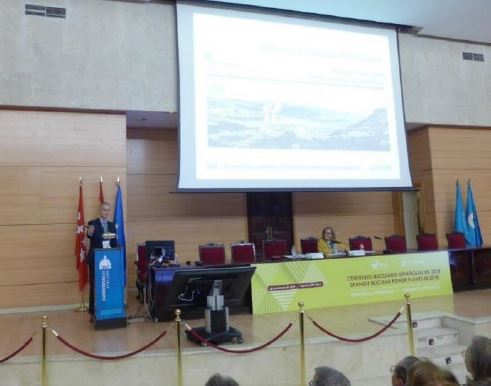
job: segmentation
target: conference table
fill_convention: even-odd
[[[448,251],[448,255],[451,278],[453,289],[455,292],[476,289],[491,288],[491,246],[485,246],[477,248],[447,249],[439,249],[439,251]],[[274,260],[259,260],[255,262],[259,264],[273,263],[299,260],[286,256],[282,258]],[[365,256],[372,256],[393,254],[385,250],[383,251],[371,251]],[[347,256],[344,254],[337,254],[328,258],[341,259],[357,257],[355,256]],[[407,253],[425,253],[425,251],[419,251],[416,249],[408,249]],[[301,256],[299,259],[307,259]]]
[[[255,314],[284,311],[297,307],[297,299],[308,299],[314,308],[322,306],[332,306],[391,300],[403,297],[404,292],[409,289],[415,296],[436,296],[457,291],[486,288],[491,288],[491,247],[454,249],[431,251],[410,250],[406,253],[390,254],[385,251],[376,252],[362,256],[352,256],[340,255],[322,259],[307,259],[300,256],[286,256],[279,259],[258,261],[254,263],[256,271],[251,281],[251,290],[246,293],[240,312],[252,310]],[[161,267],[151,267],[149,277],[153,295],[149,297],[151,312],[158,320],[169,320],[170,314],[165,317],[160,314],[161,305],[170,284],[169,269]],[[265,304],[275,304],[274,308],[264,308],[257,299],[263,299]],[[373,286],[368,283],[365,288],[363,279],[368,279],[373,285],[375,280],[380,282]],[[387,265],[385,271],[379,271],[379,276],[374,275],[375,271]],[[287,296],[290,303],[287,310],[285,304]],[[391,286],[397,288],[388,295]],[[265,292],[271,297],[265,300]],[[417,272],[419,276],[409,276]],[[189,266],[180,268],[189,270]],[[323,299],[321,303],[317,299]]]

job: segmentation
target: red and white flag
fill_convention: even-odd
[[[75,246],[76,266],[79,273],[79,290],[83,291],[88,281],[88,271],[86,261],[86,248],[85,241],[84,220],[83,197],[82,184],[80,184],[79,191],[79,200],[77,216],[77,225]]]
[[[101,204],[105,202],[104,198],[103,187],[103,182],[102,177],[100,177],[100,181],[99,198],[99,203]]]

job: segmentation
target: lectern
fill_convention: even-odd
[[[95,319],[94,323],[95,329],[106,329],[126,327],[127,323],[126,313],[124,301],[124,265],[123,261],[124,257],[123,250],[119,248],[94,249],[95,287]]]

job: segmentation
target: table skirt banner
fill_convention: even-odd
[[[314,260],[288,261],[279,263],[257,264],[251,283],[252,291],[253,314],[260,314],[298,310],[298,302],[303,301],[306,309],[381,302],[385,301],[402,300],[405,293],[410,293],[412,298],[438,296],[452,294],[452,288],[447,251],[383,255],[368,257]]]

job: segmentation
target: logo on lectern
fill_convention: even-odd
[[[112,266],[111,262],[106,255],[104,255],[99,264],[99,270],[107,270],[112,268]]]

